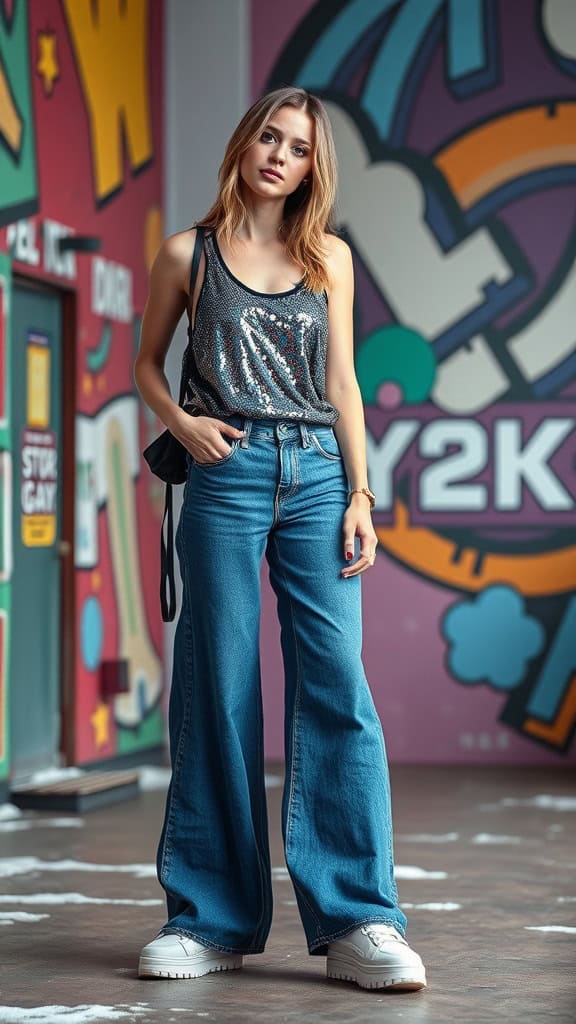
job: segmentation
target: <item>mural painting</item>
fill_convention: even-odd
[[[10,256],[14,271],[75,292],[76,378],[75,479],[76,497],[74,550],[76,602],[74,763],[95,761],[161,744],[165,733],[161,706],[163,640],[157,593],[160,488],[141,467],[140,452],[158,426],[140,400],[131,376],[146,291],[149,266],[162,236],[162,3],[145,0],[46,0],[41,4],[0,0],[0,219],[0,251]],[[77,250],[65,246],[71,235],[97,241]]]
[[[381,0],[296,5],[274,26],[262,0],[253,0],[253,93],[293,82],[323,97],[334,129],[339,160],[338,228],[353,250],[355,265],[355,363],[365,405],[369,478],[378,497],[374,521],[380,544],[377,567],[365,583],[365,662],[388,733],[391,755],[401,759],[556,762],[572,752],[576,716],[576,188],[576,8],[559,0],[528,0],[524,3]]]

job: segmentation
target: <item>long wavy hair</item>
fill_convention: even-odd
[[[259,137],[274,113],[283,106],[290,106],[308,113],[315,122],[315,139],[312,152],[312,168],[307,175],[308,185],[300,184],[294,192],[286,197],[280,234],[288,256],[303,269],[304,287],[314,291],[320,291],[329,285],[329,277],[324,258],[327,254],[324,234],[337,234],[333,220],[337,186],[337,161],[331,124],[325,108],[319,98],[301,88],[289,86],[269,92],[258,99],[246,112],[230,138],[218,173],[219,187],[217,199],[205,216],[195,224],[215,230],[218,238],[223,236],[230,247],[234,248],[233,235],[246,217],[247,210],[240,193],[240,162],[244,153]]]

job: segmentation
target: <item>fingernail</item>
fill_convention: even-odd
[[[352,552],[347,552],[346,555],[346,559],[348,560],[352,558],[353,556]]]

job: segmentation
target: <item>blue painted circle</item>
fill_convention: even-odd
[[[81,616],[81,652],[85,666],[91,671],[96,669],[100,661],[103,642],[103,617],[100,603],[97,597],[91,596],[84,603]]]

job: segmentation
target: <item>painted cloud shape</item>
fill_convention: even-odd
[[[517,686],[524,678],[528,661],[542,650],[545,640],[545,630],[538,621],[525,613],[523,600],[514,589],[504,585],[495,585],[487,588],[472,601],[461,601],[449,609],[442,622],[442,632],[449,646],[448,665],[453,675],[464,683],[488,682],[498,690],[510,690]]]

